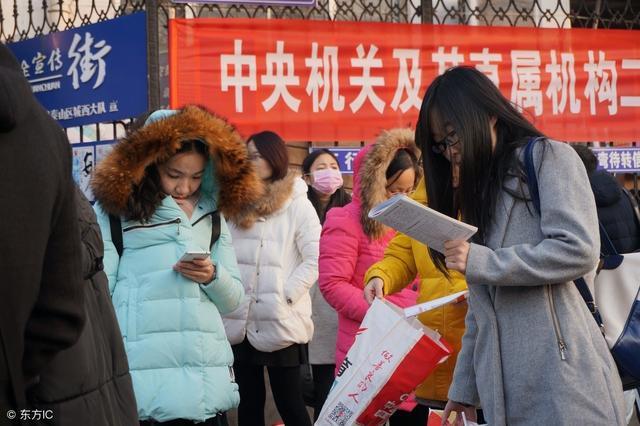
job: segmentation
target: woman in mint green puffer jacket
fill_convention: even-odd
[[[96,209],[105,244],[104,267],[109,279],[109,287],[126,348],[141,424],[151,421],[162,422],[178,419],[215,425],[226,424],[225,412],[239,404],[238,388],[233,375],[233,355],[226,337],[221,315],[236,309],[244,295],[230,235],[223,215],[235,214],[261,195],[262,188],[248,159],[245,145],[233,128],[223,120],[198,107],[189,106],[177,111],[157,111],[150,116],[144,126],[117,144],[97,168],[92,185],[97,202]],[[210,258],[179,263],[180,256],[187,251],[209,251],[213,229],[219,222],[221,235],[211,248]],[[111,233],[109,215],[121,219],[123,253],[119,257]]]

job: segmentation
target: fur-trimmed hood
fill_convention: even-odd
[[[187,106],[173,114],[148,124],[121,140],[97,167],[93,177],[91,187],[96,199],[107,213],[117,215],[125,215],[128,201],[132,195],[134,187],[141,182],[149,165],[166,161],[177,152],[184,140],[201,140],[208,145],[213,172],[203,180],[211,178],[213,185],[210,189],[217,198],[218,209],[226,216],[233,216],[262,196],[263,187],[249,159],[245,143],[233,127],[226,121],[197,106]]]
[[[281,210],[286,207],[287,203],[297,197],[306,196],[308,188],[306,183],[299,177],[298,173],[293,171],[289,171],[286,177],[280,180],[265,185],[265,191],[262,197],[251,205],[247,205],[246,208],[234,215],[227,217],[230,221],[240,228],[247,229],[251,227],[260,217],[267,217]]]
[[[420,151],[415,142],[414,130],[406,128],[399,128],[381,132],[376,141],[365,154],[357,174],[357,181],[354,185],[354,197],[360,204],[360,222],[366,235],[372,239],[376,239],[383,235],[388,228],[381,223],[368,217],[368,212],[376,205],[386,200],[386,171],[398,149],[405,148],[413,152],[416,158],[420,158]],[[415,177],[417,183],[420,179],[420,175]]]

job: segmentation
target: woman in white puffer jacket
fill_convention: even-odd
[[[302,395],[300,365],[307,362],[307,344],[313,335],[310,289],[318,277],[318,255],[321,226],[316,211],[307,197],[307,184],[295,174],[288,171],[288,154],[283,140],[274,132],[261,132],[249,138],[247,144],[249,156],[265,186],[265,195],[240,214],[229,218],[232,237],[245,291],[245,297],[239,308],[224,317],[226,331],[234,352],[234,368],[241,398],[238,414],[239,425],[259,426],[264,424],[264,404],[265,400],[264,367],[267,368],[276,406],[285,424],[302,426],[311,425]]]

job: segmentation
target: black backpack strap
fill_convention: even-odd
[[[630,191],[623,187],[622,189],[623,191],[627,196],[628,197],[634,211],[636,219],[638,223],[638,226],[640,226],[640,208],[637,201],[635,197]]]
[[[601,246],[600,250],[601,252],[601,256],[613,255],[617,255],[618,253],[609,236],[604,226],[599,221],[600,236]]]
[[[212,219],[212,229],[210,243],[209,247],[211,251],[213,246],[219,238],[221,233],[221,219],[219,211],[215,210],[211,215]]]
[[[530,195],[536,211],[540,214],[540,207],[539,190],[533,158],[533,150],[535,143],[541,138],[531,138],[525,147],[524,158],[524,166]],[[583,276],[573,281],[581,296],[588,307],[594,319],[600,328],[603,329],[603,321],[598,308],[585,280]],[[600,231],[601,235],[605,237],[608,244],[612,247],[611,242],[603,226],[599,222]]]
[[[589,309],[598,326],[599,326],[602,331],[604,328],[603,321],[598,308],[596,304],[592,294],[584,278],[581,277],[573,281],[579,292]]]
[[[120,218],[116,216],[109,214],[109,221],[110,225],[111,237],[113,243],[117,251],[119,257],[121,257],[123,252],[123,246],[122,227]]]
[[[120,257],[122,255],[123,249],[122,227],[120,218],[113,215],[109,215],[109,219],[112,241]],[[212,248],[219,238],[221,233],[221,219],[219,211],[215,211],[211,214],[212,218],[212,230],[209,248]]]
[[[535,209],[537,213],[540,213],[540,203],[538,182],[535,170],[535,165],[533,159],[533,150],[536,142],[542,138],[537,137],[535,138],[530,138],[524,150],[524,167],[526,175],[528,189]]]

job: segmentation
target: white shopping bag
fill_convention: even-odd
[[[377,425],[384,424],[400,403],[442,362],[450,355],[451,349],[438,333],[424,326],[416,318],[406,318],[403,310],[384,300],[376,299],[367,312],[355,341],[339,369],[337,376],[315,426]]]

